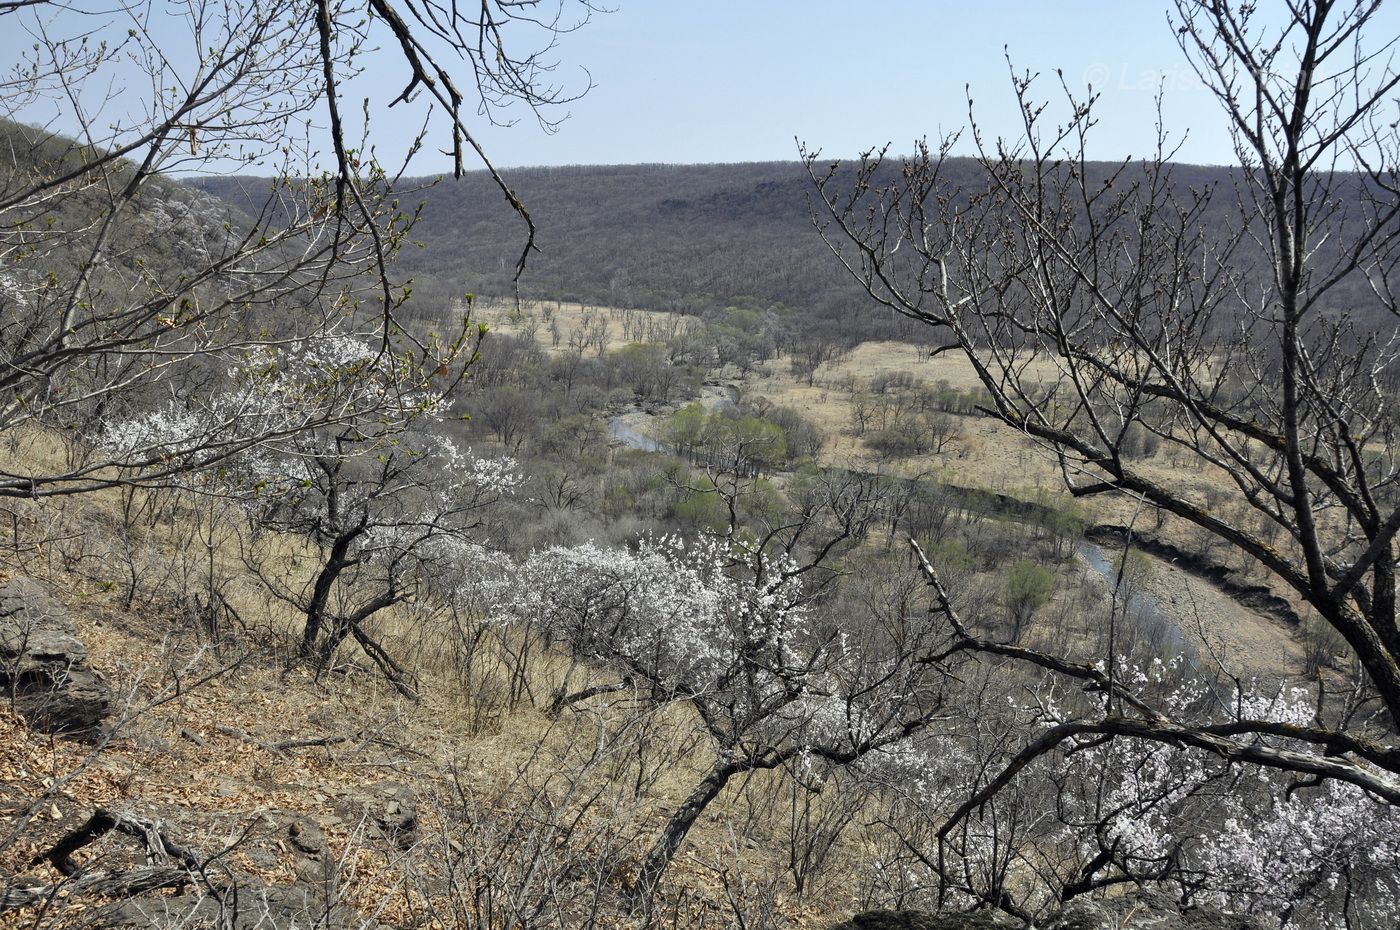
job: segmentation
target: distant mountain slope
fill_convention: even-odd
[[[539,228],[539,253],[532,256],[521,286],[522,296],[700,313],[749,298],[763,306],[783,305],[855,338],[897,338],[909,330],[890,314],[855,314],[870,301],[834,259],[813,228],[811,212],[812,185],[801,162],[733,164],[586,166],[510,170],[506,177],[529,208]],[[475,171],[457,182],[449,178],[404,199],[407,208],[423,202],[422,216],[413,236],[423,247],[406,249],[399,266],[415,277],[418,297],[437,301],[466,291],[502,295],[511,293],[511,274],[524,240],[524,228],[486,174]],[[1173,170],[1181,189],[1216,186],[1219,193],[1206,224],[1221,228],[1238,215],[1229,204],[1232,178],[1229,169],[1182,165]],[[971,159],[952,159],[944,168],[948,181],[969,191],[985,180]],[[212,193],[238,200],[242,190],[261,191],[264,185],[235,177],[197,182]]]
[[[86,145],[40,128],[0,119],[0,245],[24,242],[11,266],[40,279],[52,273],[66,282],[84,262],[93,262],[90,252],[97,225],[113,210],[111,187],[119,189],[129,178],[134,166],[126,158],[101,166]],[[111,279],[123,272],[129,277],[107,284],[120,293],[137,286],[132,280],[173,282],[188,272],[194,255],[203,256],[253,225],[253,219],[238,206],[167,177],[151,176],[121,209],[117,228],[95,269],[100,278]],[[52,183],[81,167],[88,167],[90,174],[41,190],[36,185]]]
[[[532,255],[521,289],[525,296],[695,311],[750,296],[763,303],[833,311],[863,297],[834,262],[812,227],[807,202],[810,183],[799,163],[757,163],[735,165],[570,167],[512,170],[507,178],[528,206],[539,228],[539,253]],[[423,194],[424,210],[414,236],[425,248],[407,250],[399,264],[421,280],[424,276],[442,279],[455,291],[509,294],[513,267],[524,240],[524,228],[484,173],[471,173],[458,182],[447,178]],[[236,201],[247,182],[234,178],[200,180],[205,189]]]

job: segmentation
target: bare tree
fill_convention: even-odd
[[[302,536],[313,545],[305,570],[297,557],[287,558],[284,541],[267,553],[255,545],[245,551],[245,561],[276,597],[293,606],[305,620],[296,655],[324,671],[345,639],[351,638],[404,695],[415,697],[412,676],[371,633],[370,621],[393,606],[434,590],[434,580],[458,575],[466,564],[483,558],[474,536],[488,508],[521,484],[512,460],[480,458],[461,451],[449,440],[418,431],[386,434],[354,429],[323,436],[301,435],[298,448],[278,465],[286,476],[282,487],[260,494],[254,504],[254,518],[260,528]]]
[[[205,465],[246,448],[364,412],[308,404],[301,418],[268,435],[245,435],[210,446],[202,436],[175,447],[131,449],[121,458],[92,453],[85,438],[102,421],[149,405],[152,396],[193,395],[244,354],[348,330],[376,336],[382,351],[400,359],[407,380],[463,362],[452,346],[418,338],[396,320],[409,291],[393,274],[392,261],[414,218],[399,199],[411,193],[397,180],[428,137],[429,122],[396,169],[379,164],[369,145],[369,112],[358,126],[342,116],[345,84],[365,68],[406,70],[401,102],[446,120],[457,175],[473,151],[528,228],[517,274],[533,244],[534,227],[524,207],[491,165],[465,120],[463,103],[493,121],[509,119],[508,104],[521,103],[549,127],[548,107],[571,97],[552,80],[551,52],[559,35],[584,23],[592,11],[588,0],[544,6],[489,1],[474,7],[318,0],[176,4],[155,0],[125,0],[93,12],[57,2],[0,1],[0,28],[26,32],[35,40],[0,86],[0,431],[37,424],[71,439],[65,463],[0,468],[0,496],[72,494],[117,483],[160,482],[190,464]],[[247,216],[171,179],[177,175],[253,169],[273,176]],[[450,59],[466,68],[470,93],[443,63]],[[329,136],[318,136],[311,121],[329,118]],[[335,153],[327,165],[316,154],[323,144]]]
[[[882,153],[869,153],[852,172],[819,166],[817,153],[803,152],[825,209],[817,224],[836,255],[879,304],[936,329],[973,366],[990,398],[981,411],[1038,442],[1057,463],[1068,489],[1077,497],[1116,496],[1154,507],[1224,543],[1309,606],[1345,639],[1365,673],[1356,687],[1319,680],[1312,720],[1285,719],[1249,702],[1237,677],[1234,697],[1183,707],[1168,707],[1127,680],[1115,647],[1100,665],[1069,663],[1048,654],[981,637],[958,613],[935,570],[924,562],[937,604],[966,652],[1031,664],[1102,693],[1103,700],[1029,738],[940,828],[940,839],[1002,790],[1031,762],[1052,753],[1125,737],[1197,749],[1228,761],[1356,786],[1400,805],[1400,635],[1396,607],[1397,460],[1394,272],[1400,237],[1400,140],[1392,116],[1400,74],[1390,63],[1396,37],[1375,35],[1377,2],[1320,0],[1282,4],[1270,15],[1253,3],[1177,0],[1172,24],[1187,59],[1223,109],[1240,165],[1219,188],[1194,188],[1170,162],[1175,150],[1163,133],[1152,156],[1115,165],[1088,160],[1097,96],[1063,88],[1068,109],[1062,123],[1032,94],[1034,75],[1012,73],[1024,127],[1017,139],[989,139],[972,127],[981,181],[955,188],[943,170],[952,139],[887,168]],[[1129,453],[1141,428],[1205,469],[1206,480],[1231,493],[1238,507],[1207,507],[1191,475],[1148,468]]]
[[[557,548],[532,555],[512,582],[507,608],[523,621],[545,628],[579,659],[609,674],[601,683],[566,694],[560,704],[573,704],[624,691],[651,709],[673,704],[688,708],[712,756],[642,859],[632,884],[634,904],[648,908],[667,868],[705,809],[740,775],[795,766],[845,767],[892,748],[938,719],[945,676],[937,656],[947,637],[916,614],[891,616],[887,623],[841,624],[819,617],[810,607],[838,573],[832,562],[868,529],[877,505],[875,481],[845,473],[820,476],[795,501],[788,518],[756,530],[740,526],[742,508],[732,483],[720,482],[709,490],[725,499],[731,522],[727,532],[685,541],[675,538],[644,542],[636,553],[609,551],[590,544],[572,549]]]

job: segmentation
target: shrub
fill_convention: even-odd
[[[1055,577],[1051,571],[1029,560],[1021,560],[1014,564],[1007,575],[1006,584],[1006,606],[1012,626],[1012,641],[1020,641],[1025,625],[1038,609],[1047,603],[1054,591]]]

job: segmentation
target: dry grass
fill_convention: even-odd
[[[563,354],[571,351],[571,339],[580,337],[589,326],[605,325],[604,352],[614,351],[638,340],[628,338],[630,319],[642,326],[652,324],[651,333],[676,330],[701,322],[697,318],[686,315],[557,301],[525,302],[518,314],[513,302],[478,298],[472,309],[472,320],[486,324],[494,331],[517,335],[532,331],[537,342],[548,354]],[[597,355],[597,346],[590,345],[584,349],[585,356]],[[551,321],[557,328],[560,340],[555,343],[551,329]]]
[[[1037,441],[1003,423],[984,416],[957,416],[960,437],[942,454],[910,456],[893,463],[885,462],[853,433],[851,387],[867,388],[874,377],[904,372],[931,385],[942,381],[955,391],[972,392],[982,387],[972,363],[958,353],[944,353],[930,359],[927,349],[903,342],[875,341],[860,344],[840,358],[819,367],[810,386],[792,374],[785,358],[773,360],[744,378],[731,379],[744,392],[799,411],[827,435],[828,441],[820,456],[824,464],[865,469],[879,466],[912,475],[936,475],[948,482],[1026,497],[1040,495],[1067,496],[1053,452]],[[518,316],[512,304],[484,302],[477,305],[476,316],[497,331],[514,334],[531,331],[542,348],[553,353],[568,351],[568,335],[589,320],[608,319],[608,350],[625,346],[620,320],[625,315],[654,318],[659,326],[684,325],[694,319],[674,314],[563,303],[530,304]],[[1162,456],[1137,463],[1147,476],[1181,485],[1200,498],[1229,482],[1224,476],[1197,463],[1187,464]],[[1131,500],[1109,498],[1093,501],[1094,519],[1106,522],[1129,522],[1138,506]],[[1050,358],[1027,361],[1022,374],[1027,381],[1056,379],[1060,371]],[[558,346],[553,345],[542,316],[547,312],[559,320],[563,338]]]
[[[684,708],[672,705],[655,713],[647,753],[656,774],[638,798],[631,795],[630,706],[599,703],[551,717],[530,702],[497,708],[488,727],[458,683],[451,645],[408,607],[379,619],[375,630],[391,651],[413,663],[423,674],[422,703],[408,703],[357,660],[319,678],[281,661],[297,620],[262,596],[234,550],[215,553],[240,612],[255,628],[216,654],[166,597],[152,596],[144,608],[126,610],[122,591],[104,580],[95,560],[55,558],[53,542],[0,555],[0,579],[21,573],[40,579],[66,604],[98,669],[128,707],[168,697],[126,724],[96,757],[87,745],[30,731],[15,717],[0,711],[0,832],[15,814],[37,803],[40,814],[17,843],[0,854],[0,872],[54,881],[47,867],[30,868],[28,861],[102,805],[163,817],[200,849],[218,848],[245,826],[294,815],[320,824],[346,877],[345,900],[392,925],[408,925],[420,911],[424,862],[366,837],[362,824],[346,812],[347,797],[366,784],[389,778],[409,783],[419,795],[422,835],[451,841],[465,783],[476,816],[504,818],[535,789],[552,791],[602,739],[616,742],[615,756],[581,771],[586,795],[602,793],[586,824],[591,836],[618,835],[625,839],[624,861],[634,862],[709,763],[705,749],[680,754],[696,724]],[[729,907],[708,864],[732,862],[739,798],[731,790],[696,827],[668,879],[673,893],[683,893],[689,926],[725,926]],[[298,854],[273,832],[262,831],[227,859],[234,869],[273,885],[297,878]],[[102,492],[74,501],[36,504],[30,516],[38,527],[51,507],[63,507],[45,526],[97,535],[118,516],[119,494]],[[830,913],[853,905],[840,885],[799,902],[781,900],[780,911],[796,927],[824,926]],[[178,501],[147,529],[144,544],[177,563],[186,539],[180,523],[196,503]],[[755,875],[770,879],[781,874],[775,813],[744,846]],[[537,701],[547,702],[569,665],[565,656],[544,650],[527,670]],[[478,658],[480,672],[500,693],[507,655],[490,641]],[[271,647],[198,688],[187,684],[233,660],[244,647]],[[283,740],[349,736],[344,742],[277,752],[264,748]],[[311,565],[305,542],[269,541],[285,559]],[[32,914],[19,910],[0,920],[0,926],[22,925]],[[575,669],[573,687],[596,681],[596,673]],[[88,853],[111,852],[106,839]]]
[[[359,785],[388,778],[411,782],[421,797],[426,836],[455,829],[443,814],[457,801],[455,773],[469,785],[474,802],[507,810],[539,771],[564,772],[601,739],[612,739],[632,708],[602,704],[552,717],[528,702],[511,707],[502,700],[509,641],[490,641],[479,656],[478,692],[464,693],[453,640],[430,619],[404,606],[376,620],[375,630],[389,648],[423,673],[423,702],[411,705],[354,662],[319,680],[272,657],[259,658],[145,713],[125,728],[95,760],[87,761],[87,746],[30,732],[13,717],[0,713],[0,828],[12,812],[43,798],[43,815],[20,842],[0,856],[0,872],[26,873],[28,858],[100,805],[188,809],[239,823],[278,810],[322,821],[333,853],[355,869],[347,894],[358,907],[391,923],[408,921],[414,910],[399,857],[366,840],[353,820],[334,813]],[[97,668],[134,701],[148,700],[171,686],[171,670],[198,654],[200,642],[192,632],[171,635],[185,620],[159,591],[147,593],[145,609],[128,611],[102,547],[110,551],[110,529],[121,519],[122,495],[112,490],[71,502],[28,503],[13,510],[26,543],[16,542],[0,570],[43,578],[70,608]],[[798,409],[833,437],[823,456],[829,463],[867,468],[875,459],[850,433],[850,384],[897,371],[966,391],[978,385],[970,364],[950,355],[928,360],[922,351],[901,343],[867,343],[818,371],[813,387],[794,380],[783,359],[751,377],[741,388]],[[695,924],[723,922],[728,906],[716,884],[715,864],[733,866],[739,856],[752,876],[782,877],[779,811],[749,820],[746,800],[772,794],[778,775],[769,772],[722,796],[692,832],[668,879],[685,894]],[[634,861],[709,762],[707,751],[681,752],[695,723],[681,706],[657,712],[651,753],[662,763],[639,799],[626,790],[631,761],[621,756],[586,772],[603,797],[590,819],[593,829],[625,835]],[[951,452],[902,463],[909,470],[1026,497],[1064,493],[1050,457],[1026,437],[987,418],[962,417],[962,437]],[[1161,574],[1162,597],[1191,597],[1206,630],[1232,655],[1293,655],[1284,632],[1197,583]],[[254,627],[244,641],[284,648],[300,622],[286,607],[268,598],[244,567],[235,535],[224,535],[214,545],[214,568],[238,611]],[[190,545],[189,523],[207,503],[178,498],[140,534],[144,565],[183,565],[167,573],[170,591],[210,554]],[[839,873],[802,902],[779,897],[778,910],[798,928],[818,927],[855,908],[853,879]],[[564,336],[552,346],[547,325],[534,324],[535,337],[550,352],[568,351],[569,333],[596,319],[608,320],[607,350],[624,346],[623,312],[562,303],[551,308]],[[11,461],[39,464],[62,462],[63,444],[35,431],[13,431],[5,454]],[[306,541],[271,537],[259,543],[267,560],[287,566],[291,576],[312,570],[316,554]],[[528,670],[536,701],[547,701],[570,665],[565,656],[544,650]],[[291,881],[295,858],[285,848],[274,861],[235,856],[235,865],[271,883]],[[531,329],[508,305],[478,305],[476,317],[507,333]],[[261,747],[280,740],[356,733],[347,742],[277,754]],[[1101,505],[1095,516],[1106,521],[1134,516],[1131,503]],[[860,837],[851,835],[836,856],[861,861]],[[219,657],[203,652],[197,667],[212,670]],[[685,325],[685,319],[663,314],[658,326]],[[597,679],[576,673],[574,687]],[[1182,478],[1166,461],[1150,463]],[[1213,475],[1192,478],[1208,488]],[[742,822],[752,834],[735,835]]]

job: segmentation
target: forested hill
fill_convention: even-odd
[[[513,172],[509,177],[538,222],[540,254],[533,256],[524,283],[525,294],[661,309],[701,310],[749,296],[763,303],[830,312],[848,308],[863,296],[835,262],[812,226],[809,202],[812,185],[802,165],[794,162],[683,166],[658,165],[552,168]],[[485,177],[476,174],[462,184],[442,183],[428,201],[418,236],[429,246],[408,260],[426,270],[449,263],[470,268],[481,276],[472,283],[485,292],[508,288],[511,268],[523,240],[521,225]]]
[[[863,295],[833,260],[812,226],[808,200],[812,186],[800,162],[673,166],[647,165],[513,169],[506,176],[537,222],[539,252],[531,256],[522,284],[522,295],[662,309],[703,310],[749,296],[766,305],[778,304],[831,313],[849,308]],[[401,265],[415,276],[419,296],[437,295],[439,287],[489,294],[510,294],[513,269],[525,239],[525,227],[484,172],[472,172],[459,181],[445,179],[423,192],[424,209],[413,238],[423,244],[401,256]],[[200,181],[210,191],[237,199],[243,179],[227,178]]]
[[[539,253],[532,255],[521,286],[522,296],[698,313],[750,299],[761,306],[797,309],[854,339],[899,336],[901,324],[890,314],[854,313],[870,301],[834,259],[811,222],[815,189],[801,162],[768,162],[735,164],[584,166],[514,169],[505,174],[537,222]],[[463,291],[500,296],[511,293],[511,277],[525,237],[524,226],[485,172],[472,172],[459,181],[445,179],[405,198],[405,206],[424,204],[413,238],[422,245],[407,250],[399,262],[414,277],[418,299],[435,303]],[[1175,166],[1173,177],[1181,191],[1214,187],[1219,195],[1210,207],[1223,228],[1239,215],[1230,205],[1231,175],[1225,168]],[[943,168],[946,181],[966,191],[987,181],[972,160],[954,159]],[[260,192],[265,186],[232,177],[198,182],[212,192],[238,200],[241,185]]]

